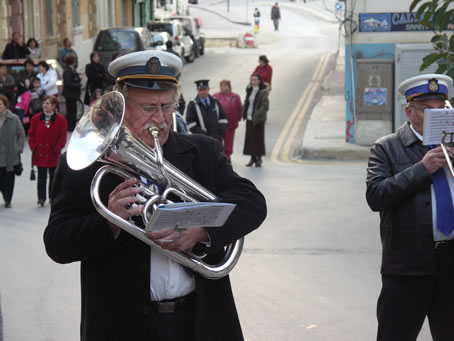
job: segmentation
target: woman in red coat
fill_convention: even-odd
[[[272,68],[269,64],[269,61],[266,55],[261,55],[259,58],[259,64],[254,71],[253,74],[257,74],[260,75],[263,81],[267,86],[268,84],[268,90],[271,91]]]
[[[49,184],[48,188],[50,201],[51,199],[52,185],[54,173],[58,163],[58,159],[62,150],[66,144],[67,136],[67,123],[66,118],[56,112],[56,108],[58,103],[56,97],[52,96],[45,96],[42,103],[43,112],[33,116],[29,130],[29,144],[32,151],[32,165],[37,166],[38,170],[37,186],[38,196],[38,205],[44,206],[46,199],[46,192],[47,172],[49,175]]]
[[[242,107],[242,103],[239,95],[233,92],[232,93],[231,82],[228,80],[222,80],[220,83],[220,92],[214,94],[213,96],[217,98],[223,109],[226,114],[228,121],[228,126],[224,134],[224,153],[230,161],[230,157],[233,151],[233,147],[234,137],[235,131],[238,126],[238,122],[241,120],[243,108]]]

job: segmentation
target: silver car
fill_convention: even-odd
[[[184,34],[184,30],[183,25],[180,21],[152,21],[147,24],[148,29],[151,33],[158,32],[168,32],[171,38],[173,45],[173,49],[177,52],[177,48],[181,48],[181,52],[180,56],[184,57],[187,62],[193,62],[195,58],[194,43],[189,36]]]

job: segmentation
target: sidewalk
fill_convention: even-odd
[[[302,141],[295,149],[293,154],[296,159],[327,160],[365,160],[368,158],[370,147],[346,142],[346,127],[345,112],[346,108],[345,93],[345,59],[343,48],[337,55],[335,69],[329,72],[322,83],[321,87],[323,94],[320,100],[314,107],[304,133]]]

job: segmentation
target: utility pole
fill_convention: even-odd
[[[230,0],[227,0],[227,12],[229,12],[230,2]]]

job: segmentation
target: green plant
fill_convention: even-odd
[[[433,31],[434,35],[431,40],[431,42],[435,50],[436,51],[424,57],[423,62],[420,67],[421,72],[434,63],[438,63],[438,67],[435,73],[445,73],[454,78],[454,34],[446,29],[451,29],[452,17],[454,13],[454,9],[449,8],[451,3],[454,3],[454,0],[433,0],[422,2],[422,0],[413,0],[410,6],[410,13],[420,4],[415,14],[417,18],[420,18],[420,23]]]

